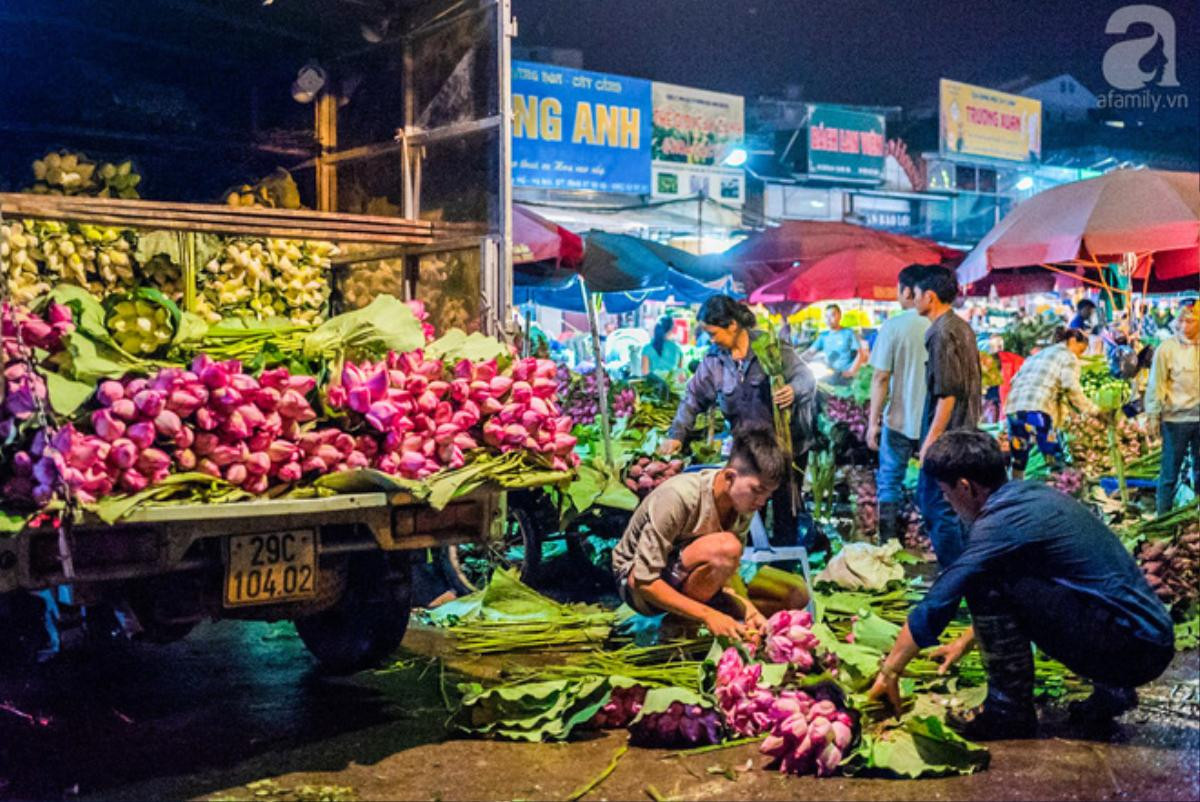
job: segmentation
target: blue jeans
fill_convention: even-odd
[[[1190,450],[1192,462],[1192,489],[1200,496],[1200,422],[1184,422],[1180,423],[1162,422],[1162,458],[1156,493],[1156,511],[1160,516],[1172,508],[1180,478],[1181,469],[1186,455]]]
[[[877,496],[879,504],[900,504],[903,499],[903,485],[909,463],[919,447],[918,441],[909,438],[900,432],[884,426],[881,436],[879,456],[880,464],[876,474],[877,482]]]
[[[964,549],[965,534],[962,522],[946,500],[936,480],[924,470],[920,471],[917,490],[918,505],[939,565],[943,570],[953,563]]]

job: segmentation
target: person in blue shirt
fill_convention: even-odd
[[[949,504],[970,526],[963,552],[937,577],[924,599],[913,608],[870,691],[870,698],[886,698],[899,711],[899,678],[906,664],[923,648],[935,645],[965,597],[974,626],[963,638],[938,648],[932,656],[944,659],[943,671],[977,641],[989,684],[984,704],[960,714],[949,713],[946,723],[971,740],[1034,737],[1038,719],[1033,705],[1034,665],[1031,643],[1095,686],[1092,697],[1071,707],[1072,721],[1093,731],[1110,725],[1113,718],[1138,704],[1135,688],[1160,676],[1174,656],[1174,630],[1168,611],[1154,593],[1134,559],[1108,527],[1077,501],[1039,482],[1008,481],[1003,455],[990,435],[975,431],[952,431],[939,438],[926,453],[924,468],[936,479]]]
[[[650,343],[641,349],[641,376],[655,376],[669,383],[675,380],[682,371],[683,352],[679,345],[671,340],[670,336],[674,328],[674,319],[668,315],[664,315],[658,320]]]
[[[842,314],[839,306],[832,304],[824,311],[828,329],[820,334],[814,343],[803,355],[807,361],[820,353],[834,374],[833,379],[835,383],[845,383],[854,377],[866,359],[865,353],[866,348],[855,332],[841,326]]]

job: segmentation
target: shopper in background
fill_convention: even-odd
[[[1055,344],[1038,352],[1025,361],[1013,379],[1006,407],[1012,458],[1012,478],[1023,479],[1032,446],[1035,441],[1043,457],[1054,470],[1063,451],[1056,435],[1068,405],[1087,415],[1098,415],[1101,411],[1083,392],[1080,382],[1080,358],[1088,348],[1088,336],[1078,329],[1068,328],[1056,332]]]
[[[932,266],[918,274],[915,283],[915,306],[919,314],[931,322],[925,337],[928,360],[926,366],[926,397],[921,437],[920,458],[922,462],[930,447],[947,431],[973,430],[977,427],[982,408],[982,384],[980,360],[974,330],[950,308],[958,293],[958,285],[954,273],[946,268]],[[939,564],[944,568],[952,564],[963,548],[962,524],[943,496],[935,480],[922,468],[917,489],[919,506]]]
[[[1173,505],[1185,457],[1190,451],[1192,463],[1192,489],[1200,495],[1200,310],[1195,299],[1186,299],[1181,306],[1177,320],[1176,335],[1162,342],[1154,353],[1144,404],[1152,430],[1162,427],[1162,457],[1156,495],[1156,509],[1160,515],[1170,510]]]
[[[681,372],[683,355],[682,349],[671,338],[674,327],[674,319],[668,315],[664,315],[658,320],[650,343],[641,349],[641,376],[655,376],[670,384]]]
[[[1085,298],[1076,303],[1076,312],[1069,324],[1068,328],[1077,329],[1084,331],[1090,334],[1094,333],[1097,326],[1097,308],[1095,303],[1089,299]]]
[[[880,328],[869,361],[873,370],[867,440],[869,448],[880,452],[880,466],[877,472],[877,494],[879,509],[878,539],[881,544],[900,537],[899,517],[903,483],[910,459],[918,451],[926,396],[925,373],[927,357],[925,337],[931,323],[914,310],[916,279],[926,267],[919,265],[911,265],[901,270],[898,277],[898,299],[903,312],[887,319]]]
[[[701,308],[698,320],[713,342],[686,387],[684,395],[661,451],[665,456],[678,452],[691,433],[698,415],[718,407],[733,431],[752,426],[774,427],[774,407],[792,410],[792,444],[795,463],[786,480],[781,483],[772,500],[772,543],[779,546],[794,546],[800,538],[798,516],[804,511],[792,509],[792,482],[802,482],[807,452],[816,429],[816,383],[807,366],[787,343],[779,343],[786,385],[772,392],[770,378],[751,347],[754,340],[770,335],[755,328],[756,318],[748,306],[726,295],[710,297]]]
[[[828,329],[820,334],[814,343],[802,356],[807,360],[819,354],[823,355],[834,376],[835,383],[844,383],[851,380],[866,360],[866,347],[855,332],[842,326],[842,313],[839,306],[833,304],[825,309],[825,317]]]

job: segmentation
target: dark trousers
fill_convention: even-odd
[[[1192,463],[1192,489],[1200,496],[1200,422],[1184,422],[1180,423],[1162,422],[1162,453],[1160,473],[1156,491],[1156,510],[1159,516],[1169,511],[1172,507],[1180,479],[1181,470],[1186,456],[1190,450]]]
[[[917,491],[917,503],[925,524],[925,528],[940,567],[945,570],[961,554],[965,546],[965,529],[961,520],[946,500],[936,480],[923,469],[919,473]],[[931,427],[934,413],[933,396],[926,399],[924,420],[919,441],[923,445]]]
[[[815,529],[811,515],[806,511],[802,490],[808,459],[808,453],[795,455],[795,466],[789,473],[790,480],[797,489],[797,504],[793,511],[792,504],[791,486],[788,481],[781,482],[771,498],[772,518],[772,529],[767,535],[771,545],[777,547],[786,547],[800,545],[810,545],[809,540]]]
[[[1133,623],[1095,598],[1044,578],[992,572],[982,577],[967,589],[967,602],[973,616],[1010,616],[1023,637],[1081,677],[1117,687],[1136,687],[1159,677],[1173,658],[1174,646],[1152,643],[1135,634]],[[987,650],[988,644],[980,637],[980,647]]]

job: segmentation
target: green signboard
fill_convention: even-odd
[[[809,104],[808,109],[808,172],[810,176],[873,182],[882,181],[885,158],[885,121],[882,115],[827,105]]]

